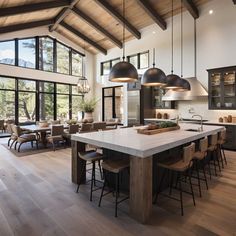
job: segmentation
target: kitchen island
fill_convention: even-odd
[[[85,151],[85,144],[89,144],[94,145],[121,153],[129,154],[130,159],[130,216],[142,223],[146,223],[151,215],[152,209],[152,185],[153,155],[157,154],[170,149],[186,144],[204,137],[221,131],[224,127],[216,126],[204,126],[204,130],[201,132],[187,131],[189,129],[198,129],[200,125],[192,124],[180,124],[180,129],[178,130],[152,135],[137,134],[137,127],[96,132],[72,135],[72,183],[78,183],[80,177],[82,160],[78,156],[78,151]],[[86,176],[82,176],[83,179]]]

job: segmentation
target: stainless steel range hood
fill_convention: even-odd
[[[185,79],[190,83],[191,89],[190,91],[182,92],[178,92],[170,90],[162,97],[163,102],[164,101],[169,101],[194,100],[200,98],[209,96],[206,90],[202,85],[197,79],[196,77],[192,77],[190,78],[183,78]]]

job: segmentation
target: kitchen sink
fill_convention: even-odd
[[[186,129],[185,131],[197,132],[201,132],[197,129]]]

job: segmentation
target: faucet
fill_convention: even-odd
[[[201,121],[200,131],[203,131],[203,117],[200,115],[195,114],[195,115],[192,116],[192,118],[196,117],[200,117]]]

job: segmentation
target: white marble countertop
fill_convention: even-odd
[[[71,137],[72,140],[94,145],[113,150],[135,156],[142,157],[147,157],[160,152],[176,147],[212,134],[218,132],[223,129],[223,127],[217,126],[208,126],[204,125],[204,132],[198,132],[186,131],[186,129],[196,129],[200,126],[196,124],[180,124],[181,129],[173,131],[152,135],[137,134],[137,127],[118,129],[106,131],[93,132],[89,133],[79,134],[73,134]]]
[[[235,125],[236,127],[236,123],[230,123],[220,122],[217,120],[210,120],[206,121],[203,121],[204,124],[212,124],[225,126],[226,125]],[[171,119],[166,119],[150,118],[146,118],[143,120],[148,121],[170,121],[175,122],[175,120]],[[179,120],[180,123],[192,123],[196,120],[191,121]],[[190,117],[189,119],[191,119]],[[200,120],[199,121],[200,123]]]

